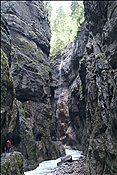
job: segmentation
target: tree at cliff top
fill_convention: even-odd
[[[77,26],[80,26],[78,25],[84,21],[84,16],[83,3],[82,4],[77,1],[72,1],[71,4],[70,9],[71,7],[71,13],[72,19],[75,21],[73,22],[77,24]]]
[[[51,1],[45,1],[44,3],[46,8],[48,12],[48,17],[50,22],[51,32],[51,39],[50,46],[51,44],[51,48],[50,52],[52,56],[53,55],[57,53],[62,51],[66,46],[69,43],[73,40],[76,35],[78,30],[78,26],[83,22],[84,18],[83,14],[84,10],[83,3],[82,3],[78,1],[71,1],[67,7],[67,1],[66,4],[67,8],[60,3],[56,9],[52,6]],[[53,3],[56,4],[56,2]],[[65,5],[65,0],[64,3]]]

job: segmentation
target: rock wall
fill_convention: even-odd
[[[51,131],[50,126],[52,125],[51,106],[50,100],[51,92],[50,88],[51,74],[51,70],[48,58],[50,47],[49,43],[50,41],[50,28],[46,12],[41,1],[3,1],[1,2],[2,26],[2,31],[1,44],[3,52],[2,57],[2,65],[3,67],[1,76],[2,78],[2,112],[2,147],[4,147],[6,140],[10,138],[13,144],[12,151],[16,150],[22,153],[25,159],[24,169],[27,170],[34,169],[40,162],[44,160],[56,158],[60,156],[65,154],[63,147],[59,148],[60,143],[52,141],[51,135]]]
[[[21,153],[19,152],[15,152],[11,154],[9,155],[11,156],[3,157],[2,156],[1,163],[1,174],[4,175],[8,174],[17,175],[24,175],[23,162],[23,157]]]
[[[10,43],[9,32],[7,27],[7,23],[5,19],[2,16],[1,19],[1,44],[2,48],[1,49],[1,141],[4,142],[5,142],[6,135],[8,134],[10,127],[11,129],[10,121],[13,121],[12,114],[13,103],[15,95],[15,91],[14,87],[13,78],[10,72],[8,58],[7,54],[8,55],[10,55],[10,50],[9,52],[10,47]],[[14,128],[13,124],[12,127],[13,128]],[[2,149],[1,152],[3,151]]]
[[[59,127],[60,129],[59,137],[62,141],[63,144],[67,144],[73,148],[77,148],[83,150],[84,154],[86,154],[87,160],[87,174],[90,175],[108,175],[113,175],[117,174],[117,134],[117,87],[117,39],[117,1],[84,1],[84,9],[85,21],[80,27],[76,37],[74,41],[67,46],[66,49],[56,56],[51,58],[51,62],[53,70],[53,74],[55,74],[54,79],[58,79],[54,91],[54,98],[57,104],[55,107],[56,111],[58,107],[59,115],[56,115],[56,120],[60,121]],[[60,95],[62,104],[64,104],[67,98],[67,103],[66,107],[59,108],[59,103]],[[67,107],[69,112],[67,118],[68,120],[66,121],[65,109],[67,109]],[[60,84],[60,64],[61,66],[61,87]],[[67,91],[67,95],[65,94]]]
[[[88,22],[89,31],[90,31],[87,45],[86,46],[86,88],[87,92],[86,111],[86,117],[87,133],[89,140],[89,145],[87,155],[89,174],[94,174],[113,175],[117,173],[117,134],[116,136],[117,130],[117,87],[116,89],[117,83],[117,46],[117,2],[107,2],[109,1],[103,2],[102,1],[98,2],[94,1],[92,2],[84,1],[85,13],[85,17]]]
[[[58,128],[59,132],[58,134],[59,138],[62,142],[64,144],[73,148],[82,150],[83,149],[83,145],[82,143],[84,139],[84,135],[83,134],[85,127],[84,127],[86,123],[86,110],[85,112],[86,106],[86,86],[85,79],[86,75],[85,60],[83,56],[84,54],[85,47],[87,43],[88,37],[88,30],[86,27],[87,23],[85,21],[84,24],[80,27],[77,35],[74,41],[69,44],[65,49],[64,51],[54,57],[51,57],[50,59],[53,72],[52,71],[53,78],[56,82],[58,80],[55,87],[54,99],[56,102],[55,111],[57,111],[59,115],[56,114],[56,119],[58,122]],[[60,76],[60,67],[61,69],[61,79]]]

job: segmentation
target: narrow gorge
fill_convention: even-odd
[[[25,171],[33,170],[44,160],[56,159],[65,155],[65,148],[81,150],[86,158],[86,175],[117,175],[117,83],[117,1],[83,1],[84,7],[84,15],[85,19],[78,29],[77,35],[72,42],[68,44],[64,50],[56,55],[50,57],[50,44],[51,36],[50,25],[47,12],[42,1],[1,1],[1,156],[4,151],[4,147],[7,140],[10,139],[13,145],[11,149],[11,155],[8,157],[1,157],[1,175],[24,175]]]

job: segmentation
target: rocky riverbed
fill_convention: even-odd
[[[78,160],[75,160],[71,162],[67,162],[62,164],[63,165],[58,166],[56,170],[53,174],[54,175],[66,175],[70,174],[74,175],[78,174],[76,175],[85,175],[86,171],[86,163],[85,159],[86,161],[85,157],[81,156]]]
[[[39,164],[39,166],[35,169],[34,170],[25,172],[25,175],[38,175],[36,174],[41,175],[60,175],[75,174],[75,175],[77,174],[84,175],[85,171],[86,168],[84,167],[86,166],[85,163],[85,157],[83,156],[81,151],[69,149],[65,149],[66,154],[67,155],[54,160],[43,161],[43,162]]]

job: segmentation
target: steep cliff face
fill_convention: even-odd
[[[65,153],[63,149],[59,150],[58,143],[53,142],[51,138],[50,127],[52,122],[51,117],[51,108],[50,97],[51,93],[50,89],[51,71],[50,66],[48,60],[49,51],[50,47],[49,43],[50,41],[50,30],[46,12],[41,1],[1,1],[1,12],[4,19],[2,24],[3,26],[2,42],[3,56],[3,66],[2,83],[3,91],[2,122],[3,123],[2,128],[3,131],[2,146],[4,146],[7,139],[10,138],[13,144],[13,149],[19,151],[24,155],[25,159],[25,170],[32,169],[36,167],[41,160],[56,158]],[[7,60],[5,63],[4,61],[7,55]],[[9,80],[6,79],[7,73]],[[14,93],[14,88],[15,90],[15,96]]]
[[[12,116],[13,100],[14,102],[15,92],[14,85],[12,76],[10,72],[8,58],[7,54],[8,56],[10,53],[9,49],[10,47],[10,43],[9,32],[7,26],[7,24],[4,18],[2,16],[1,19],[1,42],[2,47],[1,52],[1,139],[2,142],[6,141],[4,139],[8,133],[10,128],[10,121],[13,119]],[[13,127],[14,129],[14,124]],[[8,51],[7,49],[8,47]],[[2,153],[2,150],[1,151]]]
[[[87,52],[86,61],[86,84],[87,94],[86,109],[87,109],[86,113],[86,117],[87,133],[89,137],[89,144],[87,156],[89,165],[89,174],[102,174],[104,175],[109,174],[109,175],[117,173],[117,134],[116,136],[117,130],[117,90],[116,86],[117,78],[117,22],[117,2],[95,2],[97,1],[92,2],[88,2],[84,2],[85,12],[85,16],[88,23],[89,30],[90,32],[88,42],[86,46],[86,54]]]
[[[87,24],[85,21],[84,24],[80,27],[77,35],[74,41],[69,44],[64,51],[63,51],[55,57],[51,57],[51,65],[53,70],[53,74],[54,80],[58,80],[58,83],[56,83],[54,98],[56,101],[57,105],[55,106],[56,114],[56,118],[58,125],[58,136],[62,143],[70,146],[73,148],[83,149],[82,143],[84,139],[84,135],[83,134],[85,127],[84,128],[86,121],[86,110],[85,112],[86,106],[86,88],[85,79],[86,75],[85,60],[83,56],[85,48],[88,38],[88,29],[86,28]]]
[[[84,5],[85,21],[80,28],[78,32],[77,36],[73,42],[67,46],[65,50],[54,58],[51,58],[53,68],[57,68],[52,73],[56,75],[54,79],[58,79],[58,84],[56,84],[54,97],[57,103],[56,107],[57,113],[56,117],[59,122],[59,137],[63,143],[79,149],[83,150],[87,157],[87,175],[101,175],[99,174],[108,175],[113,175],[117,173],[117,129],[117,79],[117,17],[117,2],[113,1],[107,2],[109,1],[84,1]],[[60,76],[60,68],[61,70],[61,79]],[[66,108],[68,112],[66,116]],[[59,103],[62,104],[60,107]]]

